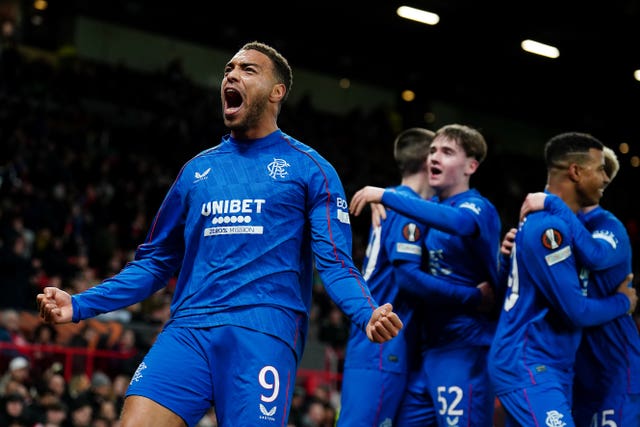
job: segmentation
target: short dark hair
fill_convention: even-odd
[[[603,150],[604,146],[602,142],[590,134],[579,132],[566,132],[557,135],[548,140],[544,148],[544,152],[545,162],[548,169],[555,168],[564,168],[568,166],[566,162],[573,163],[580,163],[587,159],[590,149]]]
[[[274,67],[274,74],[278,82],[284,84],[286,89],[285,95],[282,101],[284,102],[287,98],[292,87],[293,81],[293,72],[286,58],[274,48],[264,43],[256,41],[252,41],[245,44],[240,50],[256,50],[266,55],[271,61]]]
[[[434,132],[423,128],[413,127],[403,131],[394,139],[394,158],[401,175],[412,174],[418,172],[423,165],[428,155],[430,145],[435,135]]]

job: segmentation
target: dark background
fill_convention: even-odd
[[[633,70],[640,68],[640,3],[636,0],[616,0],[604,2],[566,1],[526,1],[425,0],[369,2],[350,1],[217,3],[192,1],[160,2],[146,0],[76,1],[53,1],[47,12],[51,17],[49,30],[30,31],[29,40],[35,43],[52,45],[64,38],[64,25],[69,16],[83,15],[232,51],[246,41],[258,39],[272,44],[284,53],[292,65],[399,90],[412,86],[418,94],[418,105],[425,105],[432,98],[443,98],[464,107],[481,109],[558,128],[586,129],[606,139],[639,138],[640,83],[633,79]],[[429,26],[399,18],[394,11],[403,3],[440,14],[440,24]],[[520,49],[520,42],[527,38],[554,45],[561,51],[559,59],[553,60],[526,53]]]
[[[603,204],[625,223],[636,247],[638,241],[640,168],[632,166],[632,157],[640,155],[640,82],[633,79],[633,71],[640,68],[640,1],[630,0],[600,2],[568,1],[486,2],[476,1],[426,0],[370,2],[336,1],[310,2],[152,2],[148,0],[76,1],[51,0],[44,11],[35,10],[31,1],[0,0],[0,15],[13,7],[21,12],[15,38],[18,43],[56,53],[73,40],[73,20],[80,15],[233,53],[246,41],[261,40],[279,49],[288,59],[295,70],[304,69],[398,92],[395,111],[357,110],[342,114],[314,110],[312,103],[286,104],[280,118],[281,128],[319,150],[337,167],[349,196],[364,184],[391,185],[399,180],[391,156],[391,143],[399,127],[422,126],[434,129],[445,123],[427,121],[424,114],[442,102],[454,107],[458,120],[481,130],[490,146],[488,158],[471,182],[499,208],[505,229],[515,225],[520,204],[527,192],[542,190],[546,176],[541,158],[544,141],[560,131],[590,132],[617,151],[620,143],[628,143],[629,153],[618,153],[623,168],[603,199]],[[200,150],[215,144],[223,133],[217,93],[172,79],[170,66],[163,75],[148,75],[121,67],[86,62],[58,76],[56,70],[38,68],[22,75],[20,83],[46,89],[59,104],[82,99],[81,114],[89,112],[109,131],[111,148],[144,158],[145,164],[132,164],[126,172],[153,170],[163,178],[137,190],[145,193],[146,222],[159,205],[163,195],[182,163]],[[428,26],[399,18],[394,11],[402,4],[421,8],[440,14],[440,24]],[[557,46],[561,56],[555,60],[528,54],[520,49],[521,40],[528,38]],[[86,143],[63,136],[54,139],[58,150],[87,151]],[[353,218],[357,249],[362,246],[368,227],[368,217]],[[413,89],[417,99],[410,104],[400,101],[400,90]],[[101,213],[129,221],[128,214],[119,208]],[[101,102],[101,111],[89,110],[87,99]],[[38,72],[57,77],[43,81],[34,80]],[[83,182],[76,174],[68,179],[76,185]],[[104,115],[104,102],[109,102],[111,114]],[[513,130],[515,122],[524,124],[520,133]],[[526,138],[537,140],[533,150]],[[401,118],[392,126],[390,115]],[[39,25],[33,23],[36,16],[41,18]],[[105,173],[103,179],[114,179]]]

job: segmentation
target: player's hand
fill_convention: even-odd
[[[73,309],[70,294],[56,287],[45,287],[41,293],[36,296],[38,310],[41,318],[46,322],[55,324],[62,323],[67,323],[72,321]]]
[[[371,186],[366,186],[356,192],[351,200],[349,207],[350,213],[357,216],[361,213],[365,206],[369,203],[378,203],[381,201],[384,190],[383,188]]]
[[[623,282],[617,287],[617,292],[622,293],[626,295],[630,302],[630,308],[628,312],[630,314],[634,312],[636,308],[638,300],[636,289],[630,285],[633,278],[633,274],[628,274]]]
[[[372,226],[377,227],[381,226],[382,221],[386,219],[386,210],[381,203],[370,203],[371,213],[371,220]]]
[[[366,334],[370,341],[378,343],[382,343],[387,341],[398,335],[403,326],[402,322],[396,313],[392,312],[393,308],[390,303],[385,303],[376,309],[373,313],[366,328]]]
[[[494,308],[495,302],[495,295],[494,290],[490,283],[485,281],[476,286],[481,292],[482,298],[479,306],[478,307],[478,311],[485,313],[489,312]]]
[[[524,220],[525,216],[529,213],[535,211],[544,210],[544,202],[547,194],[543,192],[537,192],[535,193],[529,193],[525,198],[520,210],[520,221]]]
[[[508,256],[510,256],[513,249],[514,244],[517,231],[517,228],[511,228],[505,235],[502,241],[500,249],[501,254]]]

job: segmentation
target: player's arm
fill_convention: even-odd
[[[184,217],[183,206],[177,180],[167,194],[151,226],[144,243],[137,248],[134,260],[130,262],[116,275],[105,280],[100,284],[72,297],[74,322],[126,307],[143,300],[165,286],[181,265],[184,251]]]
[[[350,202],[350,212],[354,215],[359,215],[368,203],[381,203],[404,215],[422,223],[449,233],[462,236],[470,236],[478,233],[478,226],[472,214],[464,210],[430,202],[430,201],[396,192],[394,189],[386,189],[367,185],[355,193]]]
[[[574,248],[581,263],[586,267],[594,271],[603,270],[613,266],[620,260],[619,255],[611,244],[605,240],[594,238],[577,216],[557,195],[540,192],[527,195],[521,209],[521,218],[532,211],[544,209],[559,217],[569,225],[575,243]]]
[[[584,327],[598,325],[616,318],[627,313],[630,309],[634,308],[637,301],[634,290],[627,291],[620,286],[614,295],[602,298],[590,298],[583,295],[578,275],[576,262],[571,241],[570,228],[567,223],[556,217],[548,216],[543,220],[522,229],[518,233],[526,232],[524,236],[520,241],[522,246],[513,248],[522,254],[536,278],[540,290],[555,309],[560,311],[568,321],[578,327]]]
[[[481,288],[456,283],[449,279],[445,280],[439,277],[424,272],[417,263],[406,261],[395,261],[394,266],[395,276],[400,287],[408,293],[418,296],[431,304],[447,304],[473,306],[475,307],[481,305],[483,294]]]
[[[453,207],[406,195],[390,190],[385,190],[380,200],[384,205],[393,209],[402,214],[431,227],[454,235],[463,236],[473,236],[477,234],[479,230],[474,214],[468,209]]]
[[[352,247],[352,234],[347,203],[343,188],[335,169],[327,163],[319,160],[317,164],[320,169],[311,171],[307,196],[308,216],[311,227],[311,244],[315,259],[315,266],[329,296],[350,320],[365,332],[369,338],[378,342],[392,338],[402,328],[402,324],[390,305],[380,308],[378,302],[373,298],[365,281],[360,272],[354,265],[351,253]]]
[[[387,216],[385,206],[380,203],[370,203],[371,213],[371,222],[372,226],[377,227],[381,226],[382,222],[386,219]]]

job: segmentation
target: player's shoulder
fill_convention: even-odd
[[[598,207],[594,211],[590,212],[584,216],[585,225],[595,238],[600,238],[611,242],[612,246],[617,247],[619,242],[630,244],[630,240],[626,226],[611,212],[602,208]]]
[[[308,162],[310,168],[312,164],[314,164],[326,169],[326,167],[333,168],[333,165],[327,160],[325,156],[316,149],[309,145],[281,131],[281,135],[284,141],[286,141],[288,147],[290,148],[289,155],[297,157],[299,161]]]
[[[610,211],[609,211],[599,206],[590,212],[582,215],[582,217],[585,223],[588,226],[592,224],[607,224],[614,227],[625,227],[621,220],[617,217]]]
[[[521,224],[520,228],[525,231],[535,231],[551,227],[565,229],[569,229],[567,223],[559,215],[554,215],[548,211],[544,210],[530,212]]]
[[[474,188],[460,194],[457,206],[460,208],[468,209],[478,215],[483,214],[497,214],[497,210],[491,201]]]
[[[287,144],[291,148],[302,153],[306,153],[315,155],[319,155],[318,151],[309,145],[294,137],[286,133],[281,131],[280,133],[281,137]]]
[[[571,230],[567,223],[557,216],[553,215],[546,211],[539,211],[528,214],[522,224],[518,232],[523,242],[537,246],[541,245],[550,250],[552,250],[564,245],[568,245],[572,240]]]

